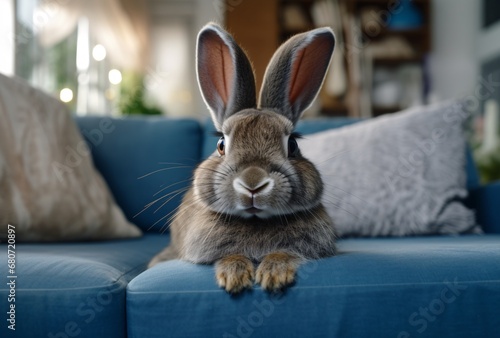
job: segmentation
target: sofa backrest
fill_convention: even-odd
[[[95,165],[107,182],[117,202],[129,220],[145,231],[162,231],[166,229],[167,220],[180,203],[185,188],[189,186],[193,170],[199,162],[201,153],[202,135],[200,124],[196,120],[144,117],[114,119],[99,117],[78,117],[76,121],[91,150]],[[148,204],[158,200],[144,211]]]
[[[197,120],[144,117],[131,117],[120,119],[100,117],[77,117],[76,121],[91,150],[95,165],[107,182],[118,204],[123,210],[128,219],[145,231],[165,231],[168,225],[168,220],[180,202],[184,192],[190,184],[193,171],[200,160],[207,157],[214,152],[218,139],[211,121],[207,120],[202,127]],[[346,118],[329,118],[300,121],[296,130],[305,135],[355,123],[361,120]],[[471,189],[479,186],[478,174],[469,150],[467,150],[467,187]]]

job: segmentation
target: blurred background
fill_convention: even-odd
[[[195,68],[195,47],[197,31],[209,21],[216,21],[224,25],[247,52],[255,68],[258,88],[268,62],[277,47],[290,36],[320,26],[330,26],[335,30],[337,41],[336,52],[322,91],[312,107],[306,112],[308,117],[324,117],[341,116],[368,118],[399,111],[405,108],[456,98],[464,99],[467,108],[469,136],[485,181],[500,179],[499,103],[500,99],[500,1],[496,0],[19,0],[0,0],[0,72],[21,77],[63,101],[78,115],[96,114],[116,116],[134,114],[205,118],[208,114],[197,87]]]

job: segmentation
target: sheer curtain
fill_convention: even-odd
[[[22,33],[21,38],[16,40],[16,73],[38,87],[58,96],[79,114],[94,113],[119,113],[125,110],[122,105],[131,96],[126,90],[131,78],[141,78],[144,84],[144,103],[156,106],[169,115],[198,115],[207,111],[198,91],[195,68],[195,45],[197,32],[208,21],[223,21],[223,0],[37,0],[17,0],[16,18],[17,31]],[[118,84],[111,80],[111,71],[126,71],[122,82]],[[98,46],[105,50],[105,57],[99,58],[93,53]],[[63,91],[68,95],[62,98]]]
[[[148,67],[149,59],[149,26],[146,0],[18,0],[17,5],[17,28],[22,34],[16,40],[16,74],[28,80],[34,85],[58,96],[80,115],[91,114],[109,114],[118,113],[118,102],[120,102],[121,80],[121,70],[128,73],[145,74]],[[101,48],[96,56],[96,47]]]
[[[34,22],[40,22],[37,33],[38,39],[43,47],[51,47],[69,36],[75,29],[81,17],[87,17],[90,28],[89,32],[93,40],[104,46],[111,60],[119,67],[132,70],[143,71],[147,68],[149,46],[146,4],[146,0],[45,0],[36,10],[34,16]]]

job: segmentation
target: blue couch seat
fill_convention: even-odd
[[[449,337],[450,328],[454,337],[491,337],[492,332],[500,332],[500,317],[497,312],[500,301],[500,235],[467,235],[459,236],[396,238],[347,239],[339,241],[340,252],[338,256],[307,263],[299,269],[296,283],[281,295],[265,293],[257,284],[253,289],[236,296],[228,295],[216,285],[213,266],[194,265],[176,260],[162,263],[136,277],[128,286],[127,299],[127,321],[129,338],[174,336],[183,337],[348,337]]]
[[[55,337],[59,338],[70,337],[126,337],[126,317],[125,310],[126,288],[128,282],[144,270],[149,260],[168,243],[168,237],[157,234],[136,239],[96,242],[36,244],[16,244],[16,289],[15,306],[16,314],[15,337]],[[7,254],[0,255],[0,272],[4,280],[0,288],[0,296],[5,306],[10,287],[6,284],[7,270]],[[8,329],[6,319],[7,307],[2,306],[3,317],[0,332],[0,337],[11,337],[14,332]],[[2,251],[6,250],[7,245],[2,245]]]

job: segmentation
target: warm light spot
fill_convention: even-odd
[[[60,92],[60,100],[63,102],[67,102],[65,103],[72,101],[73,97],[73,92],[71,89],[67,88],[63,88]]]
[[[179,101],[183,103],[187,103],[191,102],[192,98],[191,92],[188,90],[179,90],[177,94],[177,97]]]
[[[115,84],[115,85],[121,83],[122,79],[122,75],[120,71],[116,69],[113,69],[109,71],[108,78],[110,82],[110,83]]]
[[[116,89],[115,91],[113,88],[110,88],[105,91],[105,96],[107,100],[112,101],[117,97]]]
[[[92,51],[93,58],[97,61],[101,61],[105,59],[107,52],[106,54],[106,50],[103,45],[98,44],[96,45],[95,45]]]

